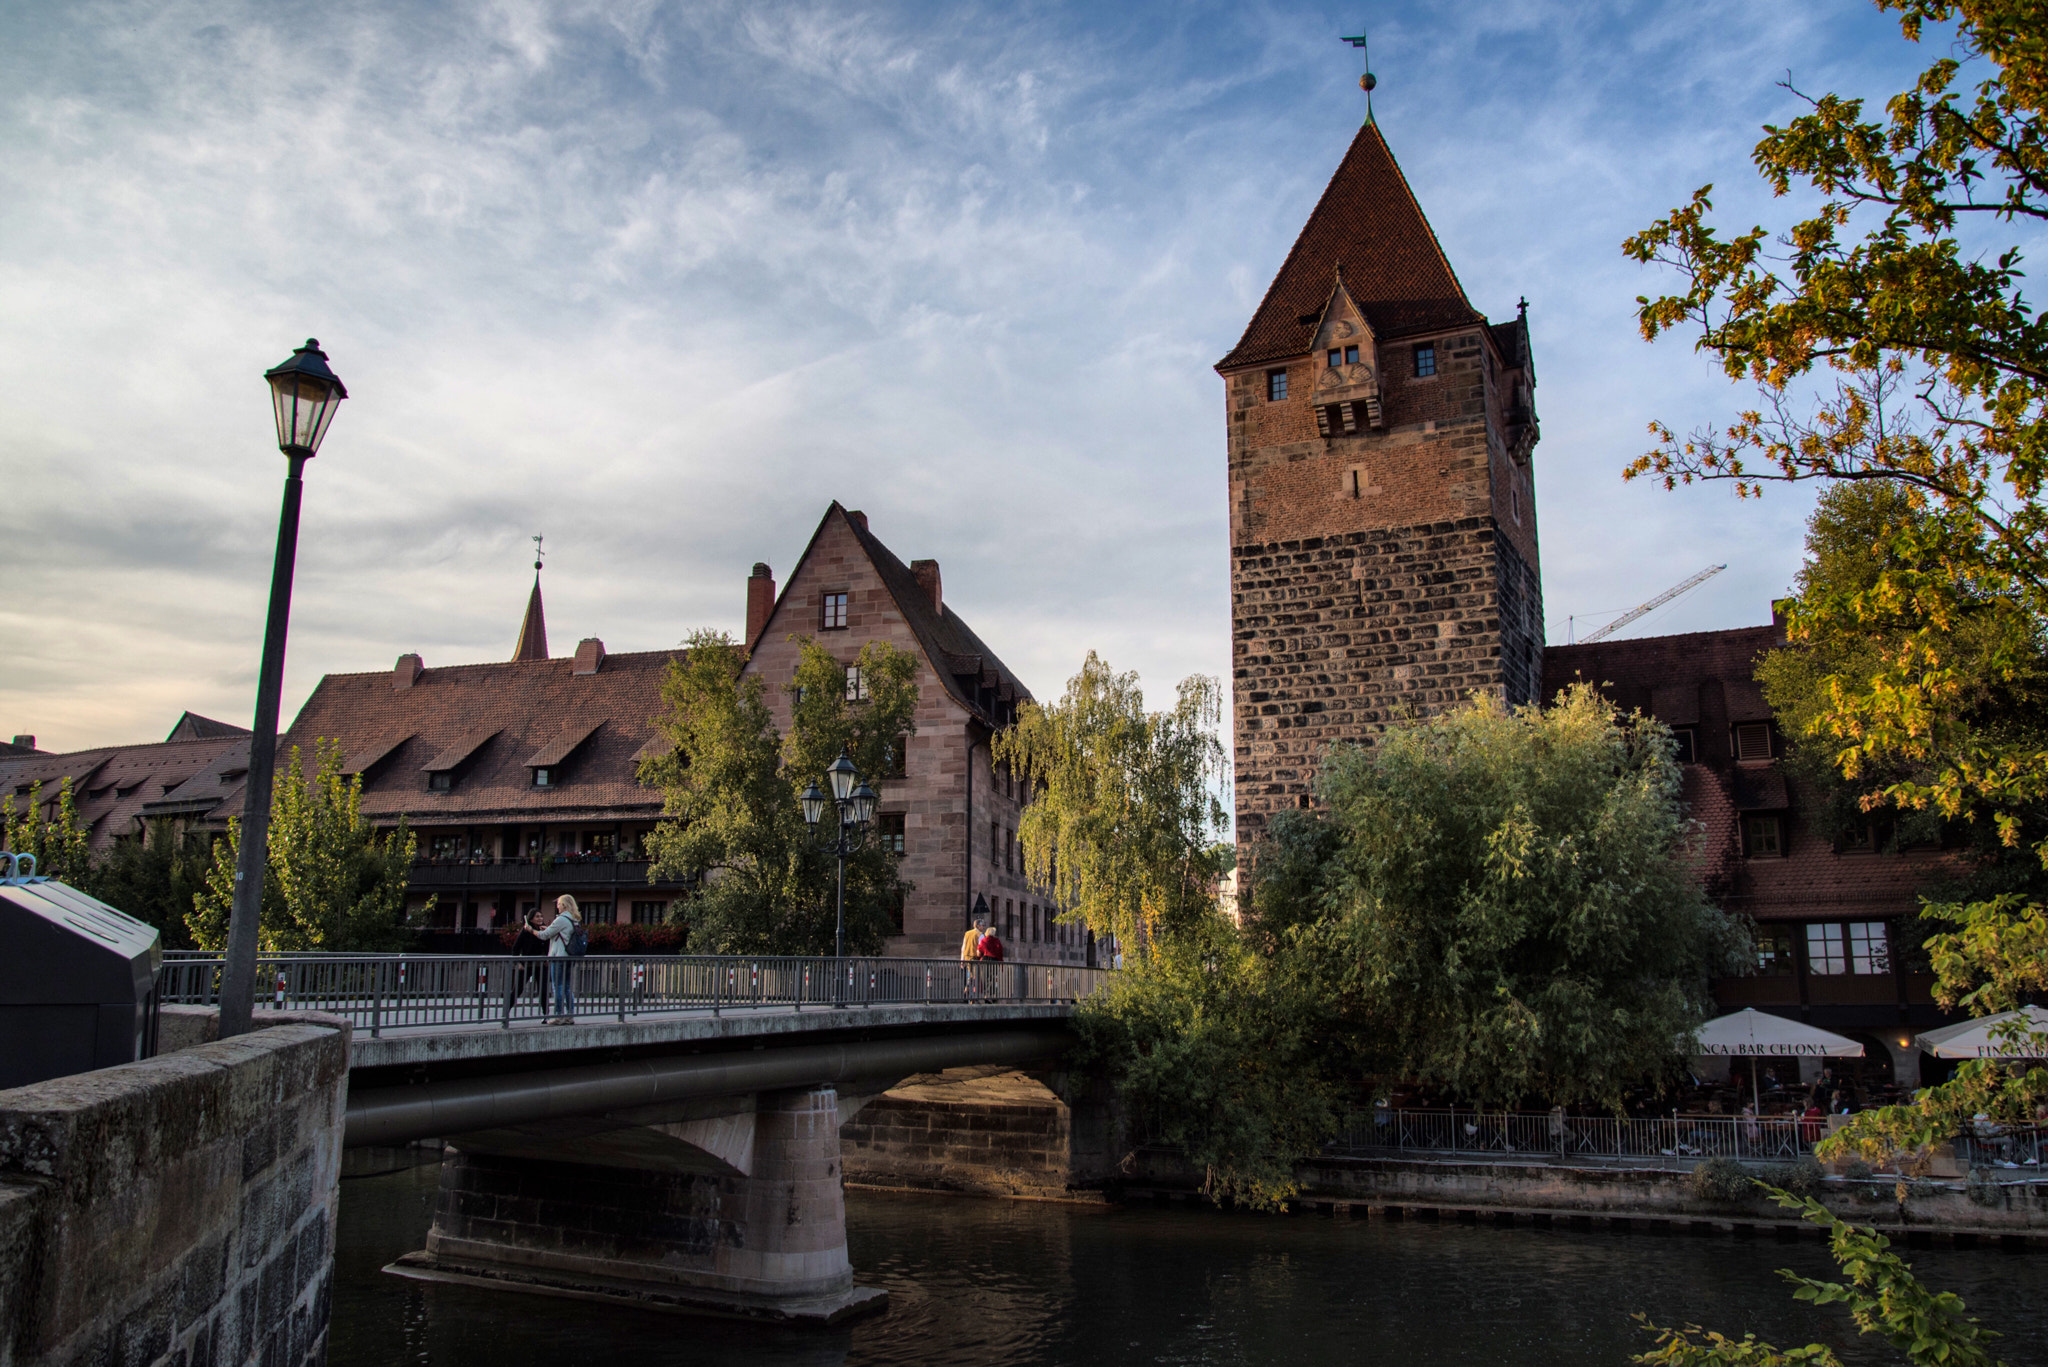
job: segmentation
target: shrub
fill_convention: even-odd
[[[1702,1161],[1691,1172],[1689,1182],[1691,1193],[1696,1199],[1717,1204],[1736,1204],[1756,1193],[1756,1179],[1753,1173],[1735,1160],[1724,1156],[1716,1156]]]
[[[1823,1190],[1825,1173],[1818,1161],[1810,1155],[1805,1155],[1794,1162],[1773,1166],[1764,1172],[1763,1180],[1799,1198],[1813,1197]]]

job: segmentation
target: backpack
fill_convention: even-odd
[[[983,937],[979,943],[979,954],[984,960],[1002,961],[1004,957],[1004,947],[1000,939],[991,932]]]
[[[570,932],[566,948],[567,957],[582,958],[588,955],[589,942],[583,925],[579,921]]]

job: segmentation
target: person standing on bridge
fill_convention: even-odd
[[[978,970],[976,965],[982,957],[980,948],[982,937],[989,932],[990,918],[987,903],[983,897],[977,895],[971,927],[963,935],[960,957],[964,965],[963,976],[965,980],[963,994],[966,999],[973,1000],[979,996]]]
[[[549,1024],[573,1024],[576,1006],[573,978],[572,939],[580,928],[580,911],[574,897],[564,893],[556,901],[556,914],[540,933],[540,938],[548,943],[549,967],[557,1014]]]
[[[520,965],[515,971],[506,1007],[508,1017],[530,981],[537,982],[542,1018],[548,1017],[550,1001],[547,969],[545,965]],[[539,935],[543,923],[540,912],[536,909],[529,912],[523,921],[513,946],[513,954],[521,958],[546,957],[549,946]]]

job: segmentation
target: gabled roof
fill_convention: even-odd
[[[115,837],[134,833],[138,819],[161,814],[156,805],[199,775],[214,769],[225,755],[247,755],[248,737],[244,734],[109,747],[61,754],[42,752],[0,757],[0,802],[13,802],[20,811],[26,791],[34,784],[43,784],[38,797],[46,817],[54,815],[63,779],[70,778],[79,821],[100,849]],[[217,786],[199,810],[208,810],[230,794]]]
[[[449,772],[459,768],[504,728],[496,726],[484,726],[471,730],[443,749],[431,760],[422,767],[422,771],[430,774]]]
[[[603,719],[586,719],[578,718],[525,760],[524,765],[528,768],[559,765],[604,724]]]
[[[596,674],[577,675],[569,658],[446,666],[425,669],[409,687],[394,688],[390,671],[325,675],[293,722],[287,741],[302,747],[301,763],[311,768],[315,737],[334,738],[351,759],[375,752],[399,740],[364,776],[362,810],[370,818],[387,824],[403,814],[418,825],[468,821],[568,821],[650,817],[661,809],[662,793],[637,783],[635,756],[649,741],[662,708],[661,686],[667,667],[682,651],[608,653]],[[534,788],[527,760],[536,752],[581,729],[585,732],[570,770],[556,787]],[[422,771],[452,750],[470,755],[451,790],[431,791]],[[496,737],[478,745],[479,733]]]
[[[842,520],[860,545],[951,697],[974,714],[987,718],[990,712],[975,696],[975,684],[992,689],[1000,699],[1020,702],[1033,699],[1029,690],[949,605],[934,605],[931,594],[903,562],[865,526],[865,517],[850,513],[834,499],[785,582],[775,608],[778,613],[827,526],[836,518]]]
[[[248,729],[205,717],[186,710],[181,716],[167,737],[167,741],[225,738],[252,734]]]
[[[1219,372],[1308,353],[1340,271],[1345,286],[1380,339],[1437,331],[1484,320],[1471,305],[1375,123],[1363,125],[1293,246],[1237,346],[1216,365]]]

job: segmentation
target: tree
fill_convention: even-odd
[[[86,888],[94,897],[159,929],[165,948],[194,948],[187,924],[199,894],[204,890],[212,859],[210,838],[202,832],[180,831],[174,821],[153,820],[143,838],[117,840],[93,866]]]
[[[721,632],[694,632],[664,681],[661,727],[673,744],[672,752],[643,762],[642,779],[664,790],[664,816],[648,840],[652,878],[699,881],[703,886],[688,905],[693,945],[719,953],[829,954],[834,945],[836,865],[830,851],[820,849],[802,819],[798,796],[842,752],[871,780],[894,770],[897,747],[915,731],[917,658],[882,641],[867,642],[858,657],[858,686],[850,685],[848,669],[811,638],[801,638],[797,675],[787,686],[793,721],[788,735],[778,733],[765,700],[767,684],[757,675],[745,675],[746,650]],[[898,857],[872,840],[846,863],[846,944],[851,953],[879,952],[907,886],[898,876]]]
[[[1013,768],[1033,795],[1018,824],[1026,875],[1052,892],[1063,923],[1077,923],[1142,955],[1160,938],[1199,924],[1215,910],[1214,880],[1224,867],[1215,838],[1227,828],[1222,796],[1225,755],[1215,730],[1220,721],[1220,687],[1215,679],[1197,675],[1181,681],[1173,708],[1148,713],[1136,673],[1117,674],[1092,651],[1057,704],[1024,703],[1016,724],[992,741],[993,758]]]
[[[56,813],[50,817],[43,816],[42,783],[31,783],[23,812],[17,816],[12,795],[8,795],[0,816],[4,816],[4,845],[9,851],[34,856],[36,874],[54,878],[84,889],[91,876],[92,859],[89,832],[80,825],[70,776],[60,779]]]
[[[1420,1081],[1481,1105],[1595,1103],[1619,1108],[1625,1091],[1643,1081],[1674,1077],[1683,1063],[1683,1043],[1711,1006],[1705,990],[1709,974],[1742,972],[1748,938],[1702,895],[1670,732],[1652,718],[1618,715],[1587,686],[1578,684],[1547,709],[1506,707],[1482,696],[1448,713],[1390,728],[1371,751],[1341,746],[1326,757],[1318,784],[1322,811],[1275,824],[1276,858],[1262,858],[1256,906],[1327,964],[1358,1050],[1381,1078]]]
[[[274,785],[259,933],[260,946],[267,952],[307,951],[362,952],[404,948],[412,936],[405,923],[405,892],[417,846],[403,818],[394,831],[381,832],[361,814],[361,776],[341,774],[342,753],[339,741],[316,740],[314,774],[306,778],[299,749],[294,746]],[[222,949],[226,945],[241,832],[239,819],[231,819],[226,837],[215,844],[213,862],[186,926],[201,948]]]
[[[1771,1200],[1829,1231],[1830,1251],[1849,1280],[1837,1283],[1781,1272],[1796,1287],[1795,1298],[1817,1305],[1844,1305],[1860,1334],[1881,1336],[1917,1367],[1999,1367],[1988,1342],[2000,1335],[1982,1328],[1955,1293],[1931,1291],[1914,1276],[1910,1266],[1875,1229],[1846,1224],[1815,1200],[1765,1186]],[[1842,1367],[1837,1355],[1820,1343],[1782,1351],[1748,1334],[1738,1341],[1694,1326],[1684,1329],[1660,1328],[1643,1320],[1644,1327],[1658,1335],[1659,1348],[1632,1360],[1657,1367],[1797,1367]]]
[[[1688,328],[1731,377],[1755,383],[1760,402],[1724,428],[1681,438],[1653,423],[1659,444],[1626,471],[1667,485],[1725,479],[1747,497],[1769,483],[1814,479],[1890,485],[1925,513],[1883,527],[1883,568],[1859,589],[1803,595],[1790,615],[1792,636],[1867,633],[1882,649],[1857,672],[1829,675],[1827,704],[1808,724],[1808,735],[1830,741],[1845,777],[1902,764],[1915,772],[1890,777],[1871,796],[1955,818],[1981,803],[2008,843],[2022,840],[2017,809],[2048,798],[2048,746],[2038,734],[1991,735],[1953,722],[1962,703],[1988,679],[2010,683],[2035,665],[2048,616],[2048,510],[2039,499],[2048,469],[2048,325],[2025,300],[2019,248],[1978,248],[2001,224],[2048,219],[2048,69],[2040,43],[2048,18],[2043,0],[1879,0],[1915,42],[1926,24],[1953,24],[1963,60],[1944,55],[1871,121],[1858,100],[1823,94],[1785,127],[1766,126],[1753,160],[1778,195],[1798,185],[1820,195],[1820,207],[1773,242],[1763,227],[1726,240],[1709,225],[1711,185],[1624,245],[1630,256],[1675,267],[1686,280],[1681,292],[1639,302],[1645,338]],[[1967,622],[1987,647],[1955,655],[1942,649]],[[1916,423],[1898,423],[1886,393],[1910,394]],[[1832,393],[1814,395],[1815,368],[1834,373]],[[1957,87],[1967,62],[1983,74],[1972,90]]]

